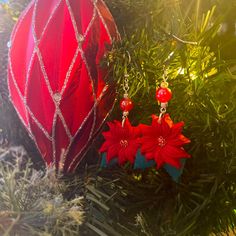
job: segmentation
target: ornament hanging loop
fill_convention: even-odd
[[[161,123],[161,120],[165,113],[166,113],[168,104],[167,102],[165,103],[161,103],[160,113],[159,117],[158,122]]]
[[[163,74],[162,79],[163,77],[163,82],[161,83],[166,83],[167,85],[168,88],[168,83],[167,82],[168,78],[167,69],[166,71],[166,67],[167,66],[163,65]]]
[[[168,87],[169,85],[167,81],[168,79],[167,71],[165,65],[163,65],[163,75],[162,77],[163,79],[160,85],[161,86],[157,88],[156,94],[156,98],[158,102],[161,106],[160,109],[160,113],[159,117],[158,122],[161,123],[162,118],[166,112],[167,110],[168,102],[172,97],[172,93],[170,89]]]
[[[124,127],[125,123],[125,121],[127,118],[129,114],[129,111],[132,110],[133,106],[133,102],[132,101],[129,97],[129,95],[128,93],[130,88],[129,87],[129,75],[127,74],[124,75],[123,87],[124,93],[123,98],[120,103],[120,107],[123,112],[122,119],[122,127]]]
[[[129,97],[128,92],[130,88],[129,87],[129,75],[127,74],[125,74],[124,77],[123,85],[124,95],[123,94],[124,99],[128,99]],[[125,121],[128,116],[129,112],[130,111],[125,110],[123,111],[122,122],[122,127],[124,127]]]
[[[122,127],[124,127],[124,125],[129,113],[128,111],[124,111],[123,113],[122,120]]]
[[[124,93],[124,98],[128,98],[128,92],[130,88],[129,87],[129,82],[128,84],[129,80],[128,82],[129,75],[127,74],[125,74],[124,77],[123,87]]]

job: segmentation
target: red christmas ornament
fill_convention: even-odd
[[[128,112],[133,109],[133,103],[131,99],[129,98],[123,98],[120,103],[120,109],[123,111],[127,112],[128,110]]]
[[[112,122],[108,122],[108,127],[109,125],[110,130],[106,132],[102,132],[105,139],[105,141],[100,149],[100,152],[107,152],[107,154],[106,158],[108,163],[114,158],[118,158],[118,162],[121,166],[122,165],[128,161],[132,164],[134,163],[135,158],[137,151],[139,147],[138,139],[137,139],[140,135],[140,129],[136,127],[132,127],[127,117],[125,120],[124,126],[123,128],[121,122],[117,121]]]
[[[185,123],[181,122],[174,124],[168,114],[165,114],[162,118],[160,123],[159,117],[155,115],[152,115],[152,122],[151,126],[145,125],[139,125],[143,136],[139,140],[141,147],[141,151],[145,156],[148,160],[155,160],[158,169],[164,165],[164,164],[168,164],[179,169],[181,168],[181,164],[180,160],[183,158],[189,158],[190,156],[183,148],[184,144],[190,143],[190,140],[181,134],[182,128]]]
[[[170,99],[171,101],[172,95],[172,94],[171,90],[167,87],[161,87],[157,89],[156,94],[156,98],[159,102],[163,103],[167,103]]]
[[[47,165],[55,165],[56,169],[63,168],[64,172],[74,171],[87,151],[90,144],[95,137],[113,106],[115,94],[114,89],[103,80],[107,72],[99,66],[100,61],[107,49],[107,45],[111,45],[113,40],[120,39],[111,14],[102,0],[33,0],[21,16],[14,29],[11,38],[11,46],[9,54],[8,81],[11,100],[18,114],[38,148]]]

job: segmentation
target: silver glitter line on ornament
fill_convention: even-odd
[[[26,128],[27,131],[30,136],[31,134],[31,133],[26,124],[25,123],[25,122],[22,117],[18,110],[19,109],[15,106],[13,106],[19,118],[22,123]],[[9,96],[9,99],[13,105],[13,102],[11,98]],[[10,91],[9,92],[10,94]]]
[[[80,51],[81,57],[86,67],[90,80],[91,84],[92,84],[92,88],[94,101],[94,110],[93,108],[94,114],[93,125],[91,129],[89,137],[90,136],[91,136],[93,132],[93,131],[96,121],[97,117],[96,119],[96,112],[97,98],[95,93],[94,82],[92,77],[91,74],[89,67],[85,58],[84,53],[82,49],[80,49]]]
[[[46,31],[48,27],[50,22],[51,22],[52,18],[54,17],[57,10],[62,2],[62,0],[59,0],[52,12],[48,20],[45,25],[45,27],[44,27],[40,37],[39,40],[40,42],[43,36],[44,36],[45,32]]]
[[[66,2],[67,7],[70,14],[70,17],[72,22],[76,37],[78,44],[80,48],[80,51],[81,57],[83,61],[86,66],[87,71],[90,78],[90,80],[92,87],[94,102],[96,106],[97,103],[97,100],[95,90],[93,78],[92,78],[90,70],[85,57],[84,54],[81,44],[80,35],[78,31],[77,26],[74,15],[69,2],[68,0],[65,0]],[[97,117],[96,112],[96,107],[95,105],[94,111],[94,116],[92,128],[91,128],[89,137],[91,137],[93,133],[96,122]],[[94,20],[93,19],[93,17],[92,17],[90,21]]]
[[[55,111],[53,119],[52,130],[52,160],[53,158],[52,166],[57,167],[55,166],[56,162],[56,139],[55,134],[57,115],[60,118],[65,129],[67,135],[71,140],[71,134],[65,121],[64,117],[61,112],[59,107],[61,99],[60,93],[59,96],[55,96],[59,94],[53,94],[52,88],[51,88],[48,76],[45,68],[44,65],[41,53],[38,46],[39,44],[39,40],[37,40],[37,38],[35,28],[36,25],[35,24],[36,12],[37,8],[38,0],[37,0],[35,6],[33,18],[33,31],[32,29],[34,41],[35,43],[36,53],[38,57],[40,65],[41,70],[43,74],[44,78],[47,88],[52,100],[53,100],[55,107]],[[47,29],[43,30],[46,31],[46,30]]]
[[[47,132],[43,126],[37,119],[27,105],[27,109],[29,113],[29,114],[33,120],[37,125],[39,129],[41,129],[47,138],[51,141],[52,141],[52,139],[48,132]]]
[[[80,52],[82,60],[86,66],[87,71],[90,78],[91,83],[92,85],[92,89],[95,102],[96,100],[96,95],[94,86],[94,82],[92,78],[91,73],[89,69],[89,67],[85,58],[83,48],[82,50],[81,44],[80,35],[78,31],[76,22],[71,8],[70,4],[68,0],[65,0],[66,2],[67,7],[70,14],[70,16],[73,26],[75,33],[76,38],[80,49]]]
[[[16,35],[26,15],[33,6],[33,1],[32,1],[25,10],[18,21],[18,22],[14,30],[11,35],[10,39],[11,45],[12,46],[15,40]],[[10,57],[11,52],[11,48],[9,48],[8,55],[8,60],[10,68],[10,72],[12,76],[13,81],[18,93],[20,97],[21,93],[18,86],[17,82],[15,80],[14,74],[12,68],[12,63]],[[28,127],[29,121],[29,119],[27,111],[26,112],[26,118],[28,122],[28,124],[25,123],[25,122],[18,111],[19,110],[15,108],[15,109],[17,113],[19,118],[26,128],[29,134],[31,134],[32,133],[30,127],[29,125]],[[10,95],[11,93],[9,83],[9,78],[7,81],[9,94],[10,96],[9,98],[12,104],[14,104],[11,98],[10,99],[11,95]]]
[[[116,33],[118,36],[118,38],[120,41],[121,37],[116,24],[114,24],[115,26]],[[107,6],[105,2],[102,0],[100,0],[108,12],[110,12],[110,11]],[[111,36],[111,38],[112,38],[112,37]]]
[[[21,122],[23,123],[27,130],[27,131],[31,132],[30,131],[28,128],[28,123],[27,125],[19,112],[17,107],[15,106],[13,106],[15,109],[19,118],[20,118]],[[11,91],[10,86],[9,77],[7,81],[8,86],[9,96],[9,100],[10,100],[12,104],[14,104],[11,97],[12,97],[11,95]],[[13,77],[13,75],[10,57],[9,57],[8,61],[10,69],[11,77]],[[12,79],[15,87],[16,87],[13,78]],[[18,92],[19,94],[19,91]],[[27,114],[27,111],[26,112]]]
[[[106,122],[107,118],[110,114],[114,108],[115,103],[114,103],[112,108],[107,114],[104,119],[102,123],[95,133],[96,134],[101,128],[104,124]],[[70,171],[74,172],[77,168],[83,159],[84,157],[87,153],[86,151],[82,156],[81,159],[79,159],[78,163],[76,165],[73,169],[72,171],[70,168]],[[76,157],[74,158],[77,159],[79,155]]]
[[[61,112],[60,108],[58,107],[56,110],[59,117],[63,125],[67,135],[69,139],[72,139],[72,135],[70,131],[63,115]]]
[[[110,33],[106,24],[101,14],[96,5],[97,1],[98,0],[94,1],[93,0],[94,9],[95,7],[96,11],[98,14],[103,23],[106,30],[111,41],[112,42]],[[92,131],[94,131],[95,126],[96,122],[96,113],[95,115],[94,122],[93,124]],[[91,140],[93,136],[96,132],[95,132],[91,132],[89,136],[89,140]],[[95,104],[95,110],[93,111],[96,111],[97,105],[97,101]],[[76,157],[77,158],[76,156],[74,159],[74,161],[76,161]],[[71,165],[73,164],[71,164],[69,168],[71,168]],[[82,156],[81,161],[83,158]],[[78,156],[80,155],[76,155]]]
[[[31,56],[29,65],[26,76],[26,80],[24,90],[24,99],[26,103],[26,101],[28,90],[28,85],[30,73],[33,65],[33,61],[36,53],[36,51],[34,47],[33,52]]]
[[[32,53],[29,66],[27,72],[25,87],[24,94],[25,99],[27,98],[27,94],[28,92],[27,87],[28,89],[28,84],[30,73],[32,69],[33,60],[35,56],[36,52],[35,47],[34,48],[33,53]],[[38,41],[38,43],[39,45],[45,33],[47,28],[48,28],[49,24],[54,16],[56,11],[57,10],[59,6],[62,1],[63,0],[60,0],[53,10],[52,13],[49,18],[44,27],[40,37]]]
[[[107,86],[106,84],[102,91],[99,97],[98,98],[96,105],[95,102],[93,106],[91,109],[88,113],[84,120],[83,121],[80,126],[77,130],[65,152],[64,151],[64,156],[63,160],[64,158],[63,164],[63,166],[65,161],[70,148],[74,141],[74,140],[77,136],[84,126],[86,122],[92,113],[93,112],[94,112],[95,107],[99,104],[101,100],[108,88],[108,84]]]
[[[92,27],[93,24],[97,15],[97,12],[95,6],[93,9],[93,14],[89,24],[88,25],[86,30],[83,36],[85,39],[87,37],[88,33]]]
[[[46,86],[48,90],[52,100],[54,102],[56,113],[57,111],[58,115],[60,118],[65,129],[66,133],[70,139],[71,135],[71,134],[69,130],[66,122],[65,121],[64,117],[61,112],[60,108],[57,109],[57,105],[53,97],[54,94],[53,93],[52,89],[50,85],[49,79],[44,65],[42,56],[40,50],[38,46],[38,40],[36,35],[35,26],[36,26],[35,23],[36,12],[38,3],[38,0],[36,0],[33,17],[33,22],[32,27],[33,25],[32,33],[33,31],[33,36],[35,44],[36,53],[38,57],[40,65],[41,70],[43,74],[44,79],[46,84]],[[55,138],[53,137],[52,137],[53,139]]]
[[[94,86],[94,82],[90,71],[89,67],[87,63],[87,61],[85,57],[84,52],[81,47],[80,49],[80,53],[82,60],[86,67],[88,75],[89,75],[90,80],[92,87],[92,89],[94,100],[95,103],[97,100]]]
[[[62,97],[64,93],[64,92],[66,89],[71,73],[71,72],[73,68],[79,53],[79,45],[76,50],[73,58],[68,70],[66,74],[66,77],[62,88],[60,93],[61,95]]]
[[[28,133],[29,137],[33,140],[35,144],[37,149],[42,156],[43,156],[39,147],[36,141],[35,137],[31,131],[30,122],[29,123],[29,130],[26,125],[25,125],[27,133]],[[25,123],[20,114],[17,108],[18,107],[13,106],[20,120],[24,125]],[[11,104],[12,103],[13,105],[13,102],[10,97]]]
[[[54,115],[53,119],[52,132],[52,153],[53,165],[55,165],[56,161],[56,142],[55,138],[56,126],[57,116],[57,112],[55,112]]]
[[[38,151],[41,155],[44,160],[45,160],[45,158],[46,154],[42,155],[44,154],[42,153],[40,148],[39,147],[35,137],[32,132],[31,137],[31,138],[34,142]],[[53,160],[50,158],[51,159],[50,162],[50,164]]]
[[[115,99],[111,109],[108,112],[103,120],[101,124],[95,132],[94,132],[95,134],[100,131],[102,127],[106,121],[108,117],[111,113],[114,108],[116,101],[116,99]],[[87,153],[86,151],[79,160],[78,162],[72,170],[71,167],[72,169],[72,165],[69,166],[68,170],[74,172],[77,168],[83,159],[84,157]],[[78,157],[83,151],[83,149],[80,154],[76,154],[78,155],[74,158],[75,162],[74,160],[75,163]],[[84,148],[84,150],[87,146],[92,140],[91,140],[87,142]]]
[[[44,155],[42,154],[37,142],[35,137],[32,131],[30,122],[29,123],[29,128],[31,132],[32,133],[29,133],[30,138],[33,140],[36,147],[38,151],[41,155],[42,157],[46,155]]]
[[[93,11],[93,16],[90,22],[87,27],[86,31],[85,31],[84,35],[81,35],[77,32],[76,34],[77,28],[77,26],[73,16],[71,15],[70,15],[73,26],[75,33],[76,38],[78,45],[78,46],[75,53],[66,75],[65,81],[64,83],[60,94],[61,94],[62,97],[66,88],[68,83],[69,77],[70,79],[71,72],[73,68],[79,53],[83,54],[83,52],[81,48],[81,45],[86,37],[89,31],[92,26],[96,16],[96,12],[95,7]],[[69,148],[68,147],[67,150],[62,154],[60,162],[62,166],[63,164],[64,166],[65,159],[67,154],[69,150]],[[72,15],[72,11],[68,2],[67,3],[68,10]],[[81,55],[81,59],[83,60],[84,64],[86,64],[85,58]],[[69,147],[70,147],[73,142],[72,138],[70,138],[70,142]],[[88,70],[88,65],[87,67],[87,72]],[[90,73],[89,71],[88,74]],[[91,74],[90,77],[91,79]],[[75,28],[76,26],[76,30]]]
[[[66,78],[61,91],[61,95],[62,97],[67,86],[68,81],[70,77],[71,73],[72,70],[76,60],[80,51],[80,46],[79,43],[75,53],[71,63],[69,67],[69,70],[67,71]],[[79,39],[80,41],[80,45],[86,37],[88,32],[89,32],[90,28],[91,28],[96,16],[96,11],[94,7],[94,9],[93,16],[83,36],[82,35],[82,39]],[[78,44],[78,39],[77,41]]]
[[[67,149],[64,154],[65,155],[65,159],[67,155],[71,146],[74,141],[74,140],[77,136],[83,127],[90,116],[91,114],[94,110],[97,104],[99,104],[99,103],[104,95],[108,88],[108,85],[106,85],[103,89],[103,90],[100,95],[98,99],[98,103],[93,105],[93,106],[90,111],[89,111],[87,115],[83,121],[80,126],[77,130]]]
[[[91,134],[90,134],[87,142],[81,150],[73,159],[69,166],[68,170],[70,171],[70,170],[72,166],[76,161],[78,157],[83,151],[85,149],[89,142],[91,142],[92,138]],[[102,92],[102,96],[99,97],[99,101],[95,104],[94,105],[94,109],[96,109],[104,94],[107,90],[108,89],[108,85],[107,85],[103,88],[106,90]],[[81,159],[82,161],[83,156]],[[95,131],[94,133],[96,133]]]
[[[30,116],[37,125],[40,130],[41,128],[41,130],[47,138],[51,141],[51,138],[47,131],[45,130],[41,124],[36,118],[28,106],[24,101],[24,98],[16,82],[14,74],[12,68],[12,63],[10,57],[9,59],[9,63],[10,71],[12,78],[14,84],[18,94],[22,101],[25,107],[28,112],[28,114],[26,111],[26,113],[29,118],[29,114]],[[28,125],[25,125],[27,129],[28,129]],[[22,123],[25,124],[25,122]]]
[[[92,18],[85,32],[84,36],[85,38],[92,27],[93,24],[97,15],[97,12],[95,6],[93,9],[93,13]],[[96,109],[97,105],[97,101],[98,102],[96,98],[96,94],[95,97],[95,99],[94,104],[95,102],[94,106],[95,104],[94,113],[94,120],[93,124],[91,128],[91,133],[90,131],[89,139],[91,139],[91,137],[92,137],[94,133],[94,129],[96,124],[96,121],[97,117],[96,118],[97,113]],[[90,73],[91,79],[92,77]]]
[[[101,19],[102,22],[105,28],[109,38],[109,39],[112,44],[112,38],[110,32],[106,23],[102,15],[101,14],[101,13],[98,8],[95,2],[94,1],[94,6],[96,9],[100,19]]]

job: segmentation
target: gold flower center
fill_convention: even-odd
[[[158,146],[163,147],[165,146],[167,142],[166,141],[162,136],[159,136],[157,140],[158,144]]]
[[[128,144],[128,141],[126,140],[122,140],[121,139],[120,144],[122,148],[127,148]]]

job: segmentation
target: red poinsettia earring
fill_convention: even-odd
[[[172,91],[168,88],[167,75],[165,68],[164,70],[163,81],[156,91],[156,99],[160,104],[160,116],[152,115],[152,122],[151,126],[145,125],[140,125],[142,136],[139,140],[141,147],[141,152],[145,157],[147,161],[154,160],[158,168],[162,167],[162,166],[166,167],[166,164],[179,169],[181,168],[182,164],[181,160],[185,158],[189,158],[191,156],[183,149],[183,145],[188,143],[191,141],[181,134],[183,125],[185,123],[181,122],[174,124],[170,117],[166,112],[168,103],[172,97]]]
[[[120,107],[123,113],[122,122],[118,121],[108,122],[108,127],[109,125],[110,130],[106,132],[103,132],[103,134],[105,141],[99,151],[106,154],[106,164],[109,164],[111,160],[116,159],[121,166],[127,162],[134,163],[137,151],[139,147],[138,138],[140,135],[140,130],[136,127],[132,127],[128,118],[128,114],[133,108],[133,103],[128,94],[129,89],[128,80],[129,75],[125,74],[124,79],[123,87],[124,91],[124,96],[120,103]]]
[[[137,127],[133,127],[130,123],[128,117],[129,112],[133,109],[133,103],[128,94],[129,89],[128,80],[128,75],[125,75],[123,86],[124,92],[124,96],[120,103],[120,107],[123,113],[122,122],[118,121],[108,122],[110,130],[103,133],[105,141],[99,151],[103,153],[102,158],[101,167],[105,167],[118,162],[118,164],[122,165],[128,162],[132,164],[134,169],[145,169],[156,165],[157,168],[165,168],[173,180],[177,182],[182,172],[183,160],[191,156],[183,149],[183,145],[189,143],[189,139],[182,135],[182,128],[185,123],[181,122],[174,124],[170,117],[166,112],[168,103],[172,97],[172,93],[168,86],[166,70],[164,70],[163,80],[159,88],[157,88],[156,94],[156,98],[160,105],[160,116],[152,115],[152,123],[150,126],[141,124]],[[115,161],[111,163],[112,159]]]

